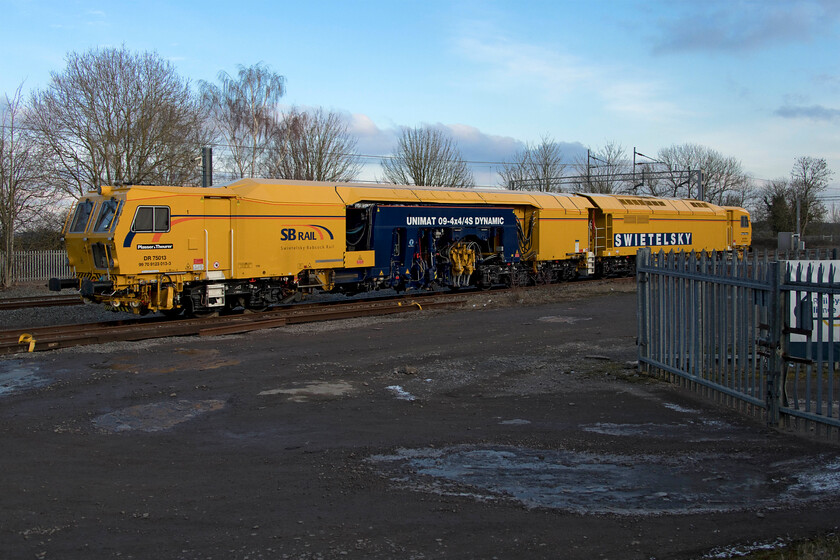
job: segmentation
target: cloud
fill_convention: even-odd
[[[830,91],[836,93],[840,92],[840,75],[821,74],[814,77],[814,81],[819,85],[825,87]]]
[[[524,143],[511,137],[488,134],[472,126],[463,124],[423,123],[419,126],[428,126],[446,133],[455,141],[465,160],[472,162],[485,162],[494,163],[509,159],[518,150],[524,147]],[[380,129],[366,114],[350,114],[348,131],[359,139],[357,149],[362,155],[383,156],[391,154],[396,146],[403,126],[394,126]]]
[[[562,45],[547,46],[515,40],[507,36],[504,31],[487,25],[471,25],[456,41],[457,55],[479,68],[466,78],[473,84],[477,84],[491,95],[506,94],[520,99],[524,96],[536,102],[543,101],[549,104],[564,107],[573,102],[577,107],[590,102],[598,103],[607,110],[633,118],[661,121],[683,117],[689,112],[672,101],[671,85],[658,77],[646,78],[654,74],[636,68],[613,64],[602,64],[566,53]],[[476,29],[482,29],[482,35],[476,35]]]
[[[546,47],[514,41],[496,33],[485,36],[466,35],[460,38],[457,44],[460,56],[485,67],[485,86],[491,89],[502,90],[512,87],[530,89],[534,88],[550,99],[557,99],[594,79],[597,73],[581,59]]]
[[[368,156],[382,156],[390,153],[396,144],[398,131],[394,128],[383,129],[379,128],[369,116],[363,114],[355,113],[349,116],[349,121],[348,132],[352,135],[358,138],[357,150],[360,154]]]
[[[462,157],[474,172],[477,185],[494,186],[498,184],[498,173],[502,163],[512,160],[515,153],[527,147],[524,141],[508,136],[496,135],[485,132],[474,126],[459,123],[447,124],[437,123],[421,123],[417,126],[428,126],[446,133],[455,141]],[[366,114],[340,111],[348,124],[348,133],[357,139],[356,152],[361,156],[360,161],[363,165],[359,179],[365,181],[378,181],[382,179],[379,164],[382,158],[392,154],[404,125],[395,124],[381,128]],[[571,142],[554,140],[559,146],[564,162],[571,164],[581,157],[585,158],[587,149],[581,142]],[[286,111],[291,107],[283,104],[279,106],[281,111]],[[302,110],[309,110],[314,108],[307,106],[297,106]]]
[[[670,119],[685,117],[690,114],[689,110],[681,107],[669,98],[666,86],[660,83],[652,82],[626,80],[626,81],[617,80],[611,83],[606,83],[599,93],[605,102],[604,107],[612,111],[643,119],[648,123],[666,121]]]
[[[461,124],[445,125],[440,122],[429,126],[449,133],[457,144],[465,160],[480,163],[492,163],[509,160],[514,153],[525,146],[522,141],[506,136],[493,135],[482,132],[477,128],[469,125]]]
[[[107,15],[104,11],[98,10],[88,10],[87,13],[88,18],[86,22],[85,22],[87,26],[96,27],[107,27],[111,25],[107,19]]]
[[[687,7],[686,11],[674,18],[662,19],[659,23],[660,36],[655,41],[653,54],[668,54],[676,52],[705,51],[737,52],[754,50],[769,46],[812,41],[815,36],[831,34],[840,17],[840,5],[834,0],[797,0],[790,2],[743,0],[711,0],[704,2],[681,4]]]
[[[840,109],[834,109],[825,107],[820,105],[802,106],[785,105],[774,111],[775,115],[785,118],[794,119],[806,119],[829,122],[837,120],[840,121]]]
[[[466,161],[477,164],[497,164],[511,160],[515,153],[527,147],[525,142],[509,136],[495,135],[483,132],[476,127],[464,124],[423,123],[419,126],[427,126],[444,132],[452,138]],[[349,132],[359,139],[358,147],[360,154],[381,156],[391,154],[396,146],[402,127],[379,128],[368,116],[360,114],[352,114]],[[580,155],[586,155],[586,147],[579,142],[555,141],[560,147],[565,159],[570,162]]]

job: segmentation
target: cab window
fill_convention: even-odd
[[[115,222],[115,218],[118,212],[119,206],[119,202],[113,199],[111,199],[103,203],[100,209],[93,231],[96,233],[100,233],[109,232],[112,228]]]
[[[747,216],[742,216],[741,219],[741,227],[744,228],[748,228],[749,226],[749,217]]]
[[[86,229],[88,223],[94,207],[93,201],[85,200],[78,203],[68,233],[83,233]]]
[[[137,232],[167,232],[170,228],[170,208],[165,206],[142,206],[137,208],[131,230]]]

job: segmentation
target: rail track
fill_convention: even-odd
[[[0,331],[0,355],[5,355],[119,341],[132,341],[173,336],[208,336],[240,333],[291,324],[407,312],[424,309],[464,305],[471,294],[483,293],[478,290],[467,289],[457,292],[419,292],[408,295],[395,295],[292,304],[276,307],[257,313],[243,313],[216,317],[171,319],[158,315],[104,322],[38,327],[18,327]],[[496,294],[516,290],[526,293],[532,290],[537,292],[547,286],[537,286],[495,289],[488,293]],[[596,281],[607,286],[633,282],[632,277]],[[584,283],[573,282],[565,285],[587,287],[595,285],[588,281]]]
[[[438,294],[419,295],[362,300],[300,304],[258,313],[247,313],[196,319],[170,319],[155,317],[118,321],[29,328],[19,328],[0,331],[0,355],[6,355],[120,341],[133,341],[176,336],[210,336],[240,333],[286,325],[370,316],[377,316],[417,311],[424,309],[460,306],[467,300],[457,296]]]
[[[0,311],[9,310],[42,307],[67,306],[80,305],[84,303],[83,299],[77,294],[72,296],[44,296],[26,297],[6,298],[0,299]]]

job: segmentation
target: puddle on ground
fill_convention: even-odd
[[[597,423],[580,425],[580,429],[586,432],[617,437],[641,437],[659,439],[677,439],[681,441],[701,442],[706,441],[724,441],[732,439],[733,435],[736,430],[733,426],[720,421],[702,418],[686,422],[658,423]],[[745,437],[742,433],[739,437]]]
[[[672,403],[664,403],[664,407],[679,413],[692,414],[700,414],[701,411],[694,409],[683,407],[679,405]]]
[[[386,389],[387,390],[394,394],[395,398],[399,400],[412,401],[416,400],[416,397],[407,391],[400,385],[394,385],[390,386],[387,386]]]
[[[546,322],[555,323],[572,324],[576,323],[580,321],[584,321],[591,320],[591,317],[580,317],[558,316],[545,316],[538,318],[539,321]]]
[[[516,418],[517,419],[504,420],[499,422],[500,425],[528,425],[532,423],[528,420]]]
[[[0,363],[0,397],[18,393],[29,389],[47,386],[53,381],[38,374],[40,370],[37,364],[21,361],[23,360],[5,360]]]
[[[806,497],[813,493],[820,493],[830,495],[836,495],[840,494],[840,459],[836,459],[829,463],[822,465],[818,465],[806,472],[797,474],[797,482],[790,487],[789,494],[798,497]]]
[[[808,477],[804,472],[827,471],[810,460],[796,466],[798,473],[788,464],[773,468],[749,461],[749,456],[706,454],[687,454],[670,457],[654,455],[632,456],[510,447],[481,447],[465,445],[439,449],[400,449],[395,454],[371,456],[368,460],[399,486],[417,491],[463,496],[485,501],[513,500],[529,507],[549,508],[578,513],[632,515],[684,514],[734,511],[754,507],[777,506],[781,503],[826,498],[826,487],[840,495],[840,462],[830,473],[829,479]]]
[[[259,396],[267,396],[281,394],[290,396],[289,400],[295,402],[306,402],[311,400],[337,398],[350,394],[354,387],[349,383],[342,381],[337,382],[314,382],[298,387],[273,389],[260,392]]]
[[[99,416],[93,420],[94,425],[103,430],[114,433],[138,430],[146,432],[155,432],[169,429],[176,425],[190,420],[205,413],[221,409],[225,406],[225,402],[218,400],[207,400],[197,401],[180,400],[176,401],[165,401],[142,405],[133,406]]]
[[[756,557],[764,557],[761,551],[771,551],[787,547],[792,540],[783,536],[772,541],[760,542],[756,542],[749,544],[744,544],[725,547],[716,547],[702,557],[705,559],[716,559],[725,560],[740,557],[750,556],[753,553],[758,553]]]
[[[581,425],[580,429],[587,432],[613,436],[637,437],[642,436],[656,438],[675,438],[684,439],[692,435],[697,435],[699,426],[695,424],[671,423],[666,424],[658,423],[641,423],[637,424],[623,423],[619,424],[615,423],[596,423],[592,424]]]

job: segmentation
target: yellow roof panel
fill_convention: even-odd
[[[456,204],[472,204],[484,202],[480,193],[472,189],[448,189],[438,188],[432,189],[424,188],[422,189],[414,189],[414,192],[421,202],[433,203]]]
[[[522,191],[514,191],[498,189],[481,189],[476,191],[487,204],[512,206],[521,205],[538,206],[532,195],[532,192]]]
[[[509,191],[498,189],[457,189],[401,186],[385,184],[371,185],[347,184],[336,184],[336,190],[348,206],[358,202],[409,202],[433,204],[477,204],[512,205],[535,205],[530,193]]]
[[[188,198],[195,198],[207,196],[230,197],[236,196],[226,189],[212,189],[184,187],[154,186],[147,186],[135,186],[115,188],[105,196],[110,197],[122,198],[141,203],[147,199],[152,199],[156,200],[165,199]],[[96,193],[89,193],[93,195]]]
[[[337,193],[347,206],[360,202],[375,202],[383,200],[397,202],[408,202],[415,203],[420,202],[412,190],[404,187],[400,188],[393,185],[363,185],[346,183],[348,184],[338,184],[334,187]]]
[[[625,205],[620,202],[615,196],[611,195],[586,193],[581,195],[589,199],[594,205],[603,210],[620,211],[625,211]]]
[[[540,208],[550,209],[563,208],[569,210],[574,210],[579,211],[594,207],[593,203],[584,197],[567,193],[554,193],[536,192],[531,194],[535,201]]]
[[[278,180],[274,179],[242,179],[225,187],[230,191],[243,198],[278,203],[331,204],[343,204],[342,200],[336,193],[334,185],[328,183]],[[207,192],[213,189],[200,189]]]

